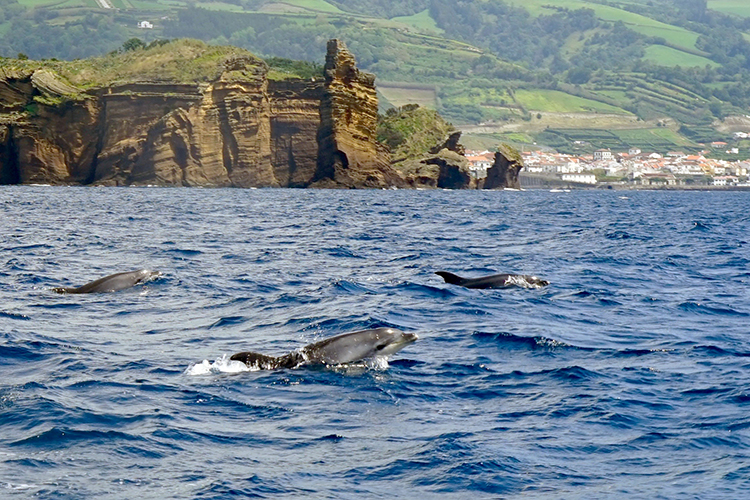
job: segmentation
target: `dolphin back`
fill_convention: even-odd
[[[230,360],[240,361],[244,363],[252,369],[267,370],[282,368],[292,368],[302,364],[305,360],[303,356],[297,352],[293,352],[285,356],[275,357],[253,352],[240,352],[231,356]]]
[[[87,293],[94,293],[113,292],[129,288],[149,280],[162,275],[160,271],[140,270],[113,274],[88,283],[80,287],[64,287],[54,288],[53,291],[60,293],[82,294]]]
[[[531,275],[499,274],[475,278],[463,278],[448,272],[440,271],[435,273],[443,277],[446,283],[474,289],[492,289],[516,287],[527,288],[539,288],[549,285],[549,281]]]

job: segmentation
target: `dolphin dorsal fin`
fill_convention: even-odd
[[[464,281],[464,278],[449,272],[439,271],[434,273],[442,277],[446,283],[453,284],[459,284]]]

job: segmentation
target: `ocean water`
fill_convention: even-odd
[[[744,192],[365,191],[20,187],[0,187],[0,498],[78,499],[369,498],[656,498],[739,499],[750,493],[750,197]],[[226,361],[230,354],[248,349],[278,356],[331,335],[384,325],[419,334],[420,339],[382,363],[240,372]],[[470,277],[502,272],[533,274],[552,282],[542,289],[470,290],[446,284],[433,273],[441,269]],[[57,295],[51,287],[80,285],[108,274],[142,268],[161,270],[164,276],[145,285],[109,294]]]

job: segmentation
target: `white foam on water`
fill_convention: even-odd
[[[385,370],[389,367],[388,358],[387,356],[375,356],[365,361],[367,362],[364,364],[369,368],[379,370]]]
[[[192,364],[185,370],[184,374],[191,376],[202,376],[214,374],[229,373],[237,373],[251,371],[255,371],[242,362],[241,361],[231,360],[229,355],[224,354],[212,363],[207,360],[204,360],[199,363]]]
[[[5,483],[5,489],[16,490],[25,490],[33,488],[37,487],[34,485],[21,483],[17,484],[11,483]]]

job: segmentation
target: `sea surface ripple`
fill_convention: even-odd
[[[372,191],[102,188],[20,186],[0,188],[0,497],[77,499],[364,498],[744,498],[750,490],[750,198],[743,192]],[[335,334],[383,325],[419,334],[420,339],[380,365],[237,372],[226,363],[227,356],[244,349],[279,355]],[[80,285],[106,275],[140,268],[159,269],[165,276],[144,286],[109,294],[57,295],[51,287]],[[533,274],[552,282],[543,289],[470,290],[446,284],[434,272],[442,269],[471,278],[494,273]]]

